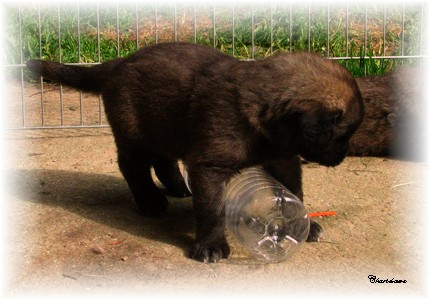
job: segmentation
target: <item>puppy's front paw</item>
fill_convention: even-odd
[[[310,231],[307,239],[306,242],[319,242],[323,237],[323,228],[316,222],[311,220],[310,223]]]
[[[222,258],[228,258],[230,251],[229,245],[225,239],[214,242],[214,241],[207,242],[203,241],[197,241],[192,248],[190,253],[190,257],[205,263],[213,263],[218,261]]]

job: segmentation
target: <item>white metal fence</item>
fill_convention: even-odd
[[[30,58],[44,58],[72,64],[90,65],[97,64],[112,58],[127,55],[140,47],[167,41],[185,41],[208,45],[241,59],[257,59],[271,54],[276,51],[315,51],[326,57],[337,60],[357,76],[383,73],[399,64],[421,65],[426,63],[427,53],[424,44],[427,16],[427,1],[355,1],[351,0],[327,1],[234,1],[230,2],[140,1],[108,1],[47,3],[31,1],[5,4],[5,48],[4,67],[7,79],[8,97],[3,104],[8,116],[4,127],[8,129],[22,129],[107,127],[101,98],[80,93],[32,78],[25,69],[25,62]]]

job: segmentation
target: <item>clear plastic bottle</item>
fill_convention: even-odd
[[[280,262],[286,260],[299,249],[302,243],[306,241],[310,228],[310,221],[306,210],[301,200],[260,167],[251,167],[243,170],[229,181],[222,196],[225,204],[226,218],[226,226],[240,243],[257,258],[267,262]],[[182,172],[186,184],[191,193],[187,169],[185,165]]]
[[[310,228],[310,222],[305,208],[301,200],[299,199],[260,167],[245,169],[230,180],[223,195],[226,211],[226,227],[232,232],[239,242],[258,258],[268,262],[279,262],[287,259],[300,248],[301,244],[306,241]]]

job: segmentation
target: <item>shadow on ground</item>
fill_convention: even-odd
[[[96,174],[58,170],[31,169],[33,170],[11,170],[7,175],[11,179],[9,192],[13,193],[18,199],[48,206],[59,207],[87,219],[124,231],[137,237],[141,237],[170,244],[181,248],[186,254],[193,240],[194,226],[194,218],[192,208],[191,198],[177,198],[169,197],[170,204],[168,209],[162,216],[155,218],[143,216],[139,211],[124,179],[120,177],[103,174]]]

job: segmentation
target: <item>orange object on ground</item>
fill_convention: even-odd
[[[336,216],[336,212],[334,211],[324,211],[326,212],[321,212],[309,213],[308,215],[310,218],[315,217],[333,216]]]

